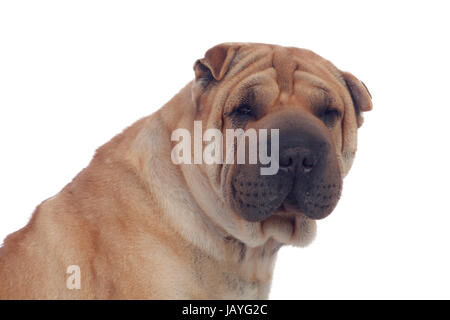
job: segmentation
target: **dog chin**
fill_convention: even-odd
[[[304,247],[310,244],[314,239],[316,235],[316,221],[307,217],[306,215],[292,208],[288,208],[284,204],[280,208],[276,209],[274,213],[268,218],[261,222],[262,230],[264,234],[270,236],[275,240],[283,244],[296,246],[300,247]]]

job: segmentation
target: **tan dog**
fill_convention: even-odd
[[[372,109],[371,98],[365,86],[351,74],[340,71],[329,62],[308,50],[270,45],[230,43],[216,46],[206,52],[205,57],[194,64],[195,78],[161,109],[152,115],[140,120],[100,148],[87,168],[80,173],[58,194],[39,205],[27,226],[7,237],[0,251],[0,298],[122,299],[126,298],[149,299],[231,299],[236,298],[251,299],[268,298],[276,252],[284,244],[303,246],[309,243],[315,235],[315,219],[323,218],[333,210],[339,199],[343,177],[349,172],[356,150],[357,129],[362,123],[361,112]],[[174,164],[170,157],[176,142],[171,140],[173,130],[184,128],[193,133],[194,120],[201,120],[204,128],[215,128],[223,132],[231,128],[279,129],[279,171],[273,175],[259,175],[262,164]],[[275,143],[269,137],[267,143]]]

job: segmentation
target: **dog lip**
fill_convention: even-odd
[[[280,207],[275,210],[274,209],[274,214],[278,213],[282,213],[282,214],[286,213],[298,215],[302,215],[305,218],[315,220],[320,220],[325,218],[332,213],[330,212],[324,215],[320,215],[320,216],[310,214],[307,212],[299,209],[297,206],[290,204],[286,201],[287,199],[280,205]]]
[[[286,201],[284,201],[281,205],[280,207],[275,210],[274,209],[274,214],[283,215],[287,214],[292,215],[301,215],[305,218],[309,218],[305,213],[301,211],[297,208],[286,203]]]

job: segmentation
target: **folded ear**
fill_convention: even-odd
[[[342,72],[343,76],[348,88],[353,100],[355,106],[359,111],[364,112],[372,110],[372,97],[369,91],[363,82],[358,79],[352,74],[347,72]]]
[[[196,81],[209,81],[213,80],[220,81],[224,76],[228,70],[230,63],[234,57],[238,47],[237,45],[230,43],[225,43],[214,46],[205,53],[205,57],[196,61],[194,67]]]
[[[350,94],[352,98],[355,110],[357,121],[358,128],[362,126],[363,120],[362,112],[366,112],[372,110],[373,105],[372,104],[371,95],[365,84],[350,73],[344,71],[342,74],[345,81]]]

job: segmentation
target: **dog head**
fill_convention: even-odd
[[[357,129],[362,125],[362,113],[372,109],[371,97],[365,85],[350,73],[340,71],[328,61],[308,50],[261,44],[226,43],[214,47],[207,51],[204,58],[197,60],[194,65],[195,79],[192,88],[192,95],[196,108],[195,119],[203,124],[204,129],[213,129],[222,133],[225,141],[218,145],[223,155],[222,163],[203,164],[202,169],[217,197],[218,203],[227,209],[228,216],[210,214],[234,236],[247,243],[257,244],[270,237],[284,243],[306,245],[315,234],[315,220],[328,216],[337,205],[342,189],[344,177],[351,168],[356,149]],[[237,153],[240,149],[246,161],[239,163]],[[241,134],[235,135],[228,134],[231,129]],[[256,154],[256,162],[250,160]]]

